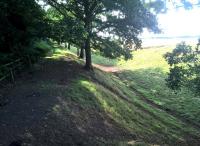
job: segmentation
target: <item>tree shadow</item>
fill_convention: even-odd
[[[190,108],[190,104],[188,104],[188,100],[194,104],[192,106],[197,102],[196,97],[190,91],[186,89],[182,89],[182,90],[177,92],[167,87],[165,79],[167,78],[167,73],[165,72],[160,68],[146,68],[148,69],[128,70],[122,71],[114,74],[118,77],[134,92],[138,94],[143,100],[157,108],[165,110],[167,112],[172,113],[170,114],[176,113],[177,116],[181,118],[182,117],[187,120],[188,120],[200,129],[200,125],[198,123],[199,121],[198,116],[195,120],[192,115],[197,113],[196,112],[190,113],[191,115],[192,116],[188,115],[188,117],[181,115],[185,115],[184,111],[185,112],[189,112],[191,107]],[[185,107],[183,111],[182,112],[179,106],[183,106]],[[195,104],[197,111],[200,107],[200,106]]]
[[[179,93],[177,93],[167,87],[165,79],[167,76],[166,72],[164,71],[160,68],[144,68],[146,69],[129,70],[125,70],[114,74],[133,92],[145,103],[159,110],[161,110],[174,117],[181,121],[186,126],[192,127],[196,129],[200,130],[200,126],[198,122],[198,118],[195,111],[190,111],[192,107],[188,106],[188,98],[190,98],[190,101],[193,102],[193,106],[196,101],[196,98],[191,99],[193,95],[188,90],[184,90]],[[187,132],[181,131],[186,134],[186,138],[189,142],[196,144],[199,142],[199,137],[191,132]],[[161,122],[170,126],[176,126],[167,122],[169,121],[163,121],[163,119],[160,119]],[[184,106],[185,110],[181,111],[180,106]],[[191,135],[191,136],[193,140],[190,139],[187,135]],[[197,105],[196,110],[200,109],[199,108],[199,105]],[[159,115],[154,115],[155,119],[157,116],[159,119]],[[186,116],[186,115],[189,111],[190,115]],[[196,115],[196,120],[193,115]],[[175,127],[179,129],[177,126]]]
[[[102,75],[100,79],[98,76],[94,79],[98,82],[97,83],[103,86],[111,91],[126,103],[127,106],[131,105],[131,107],[136,107],[136,109],[131,109],[137,112],[132,115],[138,115],[137,111],[142,112],[138,114],[144,118],[140,119],[141,120],[135,119],[134,122],[141,126],[141,129],[146,130],[139,134],[147,136],[148,137],[144,138],[148,142],[152,142],[153,138],[155,143],[160,143],[161,140],[167,143],[161,143],[162,144],[167,144],[174,145],[175,143],[179,145],[185,143],[193,143],[194,145],[199,143],[199,139],[198,134],[193,133],[192,131],[188,131],[188,128],[199,128],[198,123],[193,122],[192,120],[188,121],[188,119],[184,117],[181,117],[181,113],[175,111],[168,106],[164,106],[169,104],[164,102],[168,97],[171,94],[172,96],[170,100],[177,94],[171,93],[169,94],[168,91],[172,91],[166,87],[164,80],[166,76],[165,72],[159,68],[149,68],[147,69],[142,69],[134,71],[130,70],[127,70],[114,73],[114,76],[109,76],[104,80]],[[152,133],[144,132],[149,130],[154,127],[158,128],[154,129]],[[179,137],[179,140],[172,138],[173,133]],[[154,132],[159,130],[160,135],[156,135]],[[125,115],[121,114],[121,116],[125,118],[125,116],[130,111],[127,111]],[[165,93],[166,91],[166,96],[162,97],[163,93],[163,89]],[[185,142],[179,142],[180,139],[185,140]],[[156,126],[160,124],[160,129]],[[179,102],[177,99],[176,103],[178,104]],[[160,97],[162,99],[156,99]],[[169,129],[170,133],[167,132]],[[166,131],[163,129],[168,129]]]
[[[122,127],[106,115],[100,107],[100,105],[96,99],[94,102],[89,101],[90,98],[96,98],[94,94],[86,88],[81,86],[80,83],[77,87],[77,93],[81,91],[83,93],[79,93],[80,97],[76,97],[84,102],[83,104],[74,98],[75,93],[70,93],[77,86],[73,86],[72,90],[68,90],[75,80],[79,82],[80,78],[89,76],[90,72],[86,72],[81,65],[69,58],[60,60],[48,59],[41,62],[30,72],[23,73],[17,80],[14,87],[10,88],[1,89],[5,97],[11,100],[11,102],[0,109],[0,141],[2,145],[17,145],[15,144],[23,145],[28,144],[41,146],[46,145],[50,146],[61,145],[104,145],[107,143],[113,143],[129,139],[133,140],[134,135]],[[93,102],[96,103],[98,108],[90,107]],[[84,103],[87,103],[88,106],[84,106]]]
[[[12,101],[0,109],[0,140],[4,146],[16,141],[20,141],[24,144],[56,146],[54,145],[115,145],[122,144],[127,145],[127,142],[140,139],[152,143],[170,143],[165,130],[161,128],[155,129],[151,129],[151,120],[152,116],[147,113],[142,113],[142,109],[123,100],[111,90],[103,85],[99,84],[93,80],[93,72],[88,72],[81,68],[84,66],[69,58],[65,58],[61,59],[47,59],[39,63],[32,72],[25,73],[18,78],[14,87],[5,90],[4,95]],[[134,73],[131,71],[126,71],[125,75],[127,82],[131,80],[130,77]],[[177,139],[171,139],[171,142],[176,142]],[[148,132],[150,129],[153,130],[153,134]],[[121,71],[121,76],[124,75]]]

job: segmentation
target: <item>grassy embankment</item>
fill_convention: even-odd
[[[77,78],[73,79],[70,85],[62,92],[60,92],[61,96],[67,97],[66,99],[75,103],[86,109],[97,109],[108,116],[129,132],[135,135],[136,139],[133,140],[140,140],[147,143],[164,145],[162,144],[177,145],[197,145],[200,134],[197,128],[185,119],[192,119],[197,124],[200,118],[199,115],[200,100],[184,89],[181,93],[175,94],[165,86],[164,80],[169,67],[162,57],[162,55],[171,49],[165,48],[156,48],[154,49],[142,50],[135,52],[133,60],[129,60],[128,62],[112,60],[108,62],[100,62],[100,64],[111,65],[117,65],[124,70],[115,74],[105,73],[96,69],[95,69],[93,73],[79,74]],[[54,59],[58,59],[69,54],[65,51],[56,51],[57,54],[50,58]],[[99,58],[106,60],[105,58],[99,57],[93,56],[93,61],[97,64]],[[127,142],[111,141],[114,143],[124,145],[128,143]],[[170,111],[174,110],[174,115],[166,110]],[[148,98],[152,103],[142,98]],[[166,107],[167,110],[163,109],[159,107]],[[47,90],[49,90],[50,86],[47,86]],[[82,61],[75,60],[79,63]],[[56,89],[56,87],[50,87]]]
[[[147,98],[157,104],[175,112],[184,118],[191,120],[195,123],[200,123],[200,98],[190,92],[186,89],[181,89],[183,90],[176,93],[168,88],[167,89],[165,79],[167,78],[167,74],[169,70],[169,66],[163,57],[164,53],[171,51],[174,46],[168,47],[160,47],[150,48],[142,50],[139,50],[133,53],[133,59],[129,60],[130,61],[108,59],[99,55],[95,54],[93,56],[93,62],[97,64],[109,66],[115,65],[124,70],[116,75],[125,83],[125,84],[131,88],[140,92]]]

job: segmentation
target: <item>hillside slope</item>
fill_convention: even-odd
[[[58,54],[44,60],[35,66],[32,72],[22,74],[14,86],[8,86],[0,91],[0,94],[10,100],[7,105],[0,107],[0,146],[14,145],[47,146],[84,145],[164,145],[197,146],[200,142],[200,133],[199,129],[188,124],[181,119],[143,100],[137,93],[132,90],[117,76],[111,73],[107,73],[97,69],[92,72],[87,72],[82,69],[82,63],[73,56],[69,54],[61,55]]]

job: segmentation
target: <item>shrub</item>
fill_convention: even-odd
[[[187,44],[183,42],[177,45],[175,49],[170,53],[165,54],[165,57],[167,61],[170,66],[170,71],[168,75],[168,78],[166,79],[168,87],[173,88],[171,89],[178,90],[182,88],[180,87],[187,87],[197,94],[200,95],[200,52],[199,48],[200,44],[200,40],[199,38],[199,42],[195,48],[192,48],[192,46],[188,45]]]

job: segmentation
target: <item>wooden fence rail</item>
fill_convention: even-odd
[[[0,82],[8,78],[12,78],[11,79],[14,83],[15,79],[15,76],[16,72],[23,69],[24,67],[24,63],[22,59],[16,59],[15,61],[8,63],[4,65],[0,66]]]

